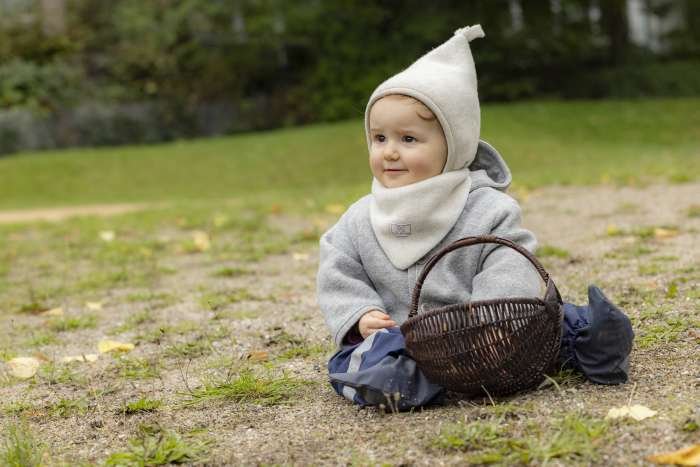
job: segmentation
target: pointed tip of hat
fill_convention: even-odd
[[[472,26],[468,26],[459,29],[455,31],[455,35],[461,35],[465,37],[469,43],[474,39],[485,37],[485,34],[480,24],[477,24]]]

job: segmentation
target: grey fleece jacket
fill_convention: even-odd
[[[495,235],[509,239],[531,251],[536,248],[536,240],[531,232],[521,227],[521,213],[518,203],[505,192],[512,179],[509,168],[495,149],[486,143],[480,142],[475,160],[470,166],[472,185],[462,213],[452,230],[427,254],[406,270],[396,269],[384,253],[376,238],[370,222],[369,210],[371,194],[356,201],[320,239],[320,261],[317,279],[318,302],[335,343],[340,346],[345,335],[366,312],[376,308],[388,314],[400,325],[407,319],[411,304],[412,291],[424,263],[440,249],[460,238],[479,235]],[[541,279],[527,259],[507,246],[492,245],[477,245],[456,250],[443,257],[431,271],[423,285],[419,311],[454,303],[506,297],[539,297]]]

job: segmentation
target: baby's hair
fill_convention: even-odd
[[[420,118],[425,121],[435,121],[437,118],[433,112],[422,102],[414,97],[402,94],[392,94],[389,96],[395,96],[399,98],[411,100],[410,101],[415,104],[420,108],[416,112],[419,117]]]

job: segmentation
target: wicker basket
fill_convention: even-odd
[[[506,395],[534,387],[544,379],[545,373],[553,369],[560,346],[562,311],[562,300],[554,283],[537,259],[525,249],[509,240],[492,236],[479,236],[460,239],[441,250],[427,262],[414,288],[409,318],[401,327],[409,353],[429,380],[450,390],[472,396],[486,392],[491,395]],[[428,273],[445,254],[460,248],[485,243],[495,243],[515,249],[533,264],[546,284],[544,299],[532,298],[518,298],[498,299],[448,305],[417,314],[422,286]]]

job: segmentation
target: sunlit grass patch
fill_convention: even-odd
[[[25,401],[18,401],[5,404],[0,407],[0,412],[1,412],[7,415],[14,416],[22,415],[22,414],[35,408],[35,406]]]
[[[38,441],[25,423],[10,422],[3,431],[2,436],[2,443],[0,446],[0,465],[11,467],[35,467],[41,466],[45,450],[44,444]]]
[[[693,205],[692,205],[687,209],[686,213],[689,218],[700,218],[700,205],[696,204]]]
[[[205,463],[212,443],[201,436],[193,435],[184,435],[157,426],[141,425],[136,436],[129,441],[128,448],[124,451],[111,454],[105,461],[104,465],[108,467],[137,466],[153,466],[184,463],[193,464],[200,464]]]
[[[238,303],[244,301],[257,301],[264,300],[264,298],[257,296],[245,288],[239,288],[231,290],[212,292],[205,292],[200,298],[199,302],[202,307],[214,311],[219,310],[228,305]]]
[[[159,361],[155,359],[140,358],[121,356],[115,360],[115,369],[120,377],[128,379],[141,379],[158,378],[160,375],[161,366]]]
[[[176,296],[170,293],[162,292],[154,292],[149,290],[147,291],[137,292],[131,293],[126,296],[126,301],[131,303],[140,302],[148,302],[148,307],[151,309],[164,307],[173,303],[177,300]]]
[[[150,399],[146,398],[140,398],[130,402],[125,403],[122,408],[121,412],[128,415],[139,413],[154,412],[161,406],[162,402],[159,400]]]
[[[641,349],[647,349],[662,344],[666,344],[678,341],[682,335],[692,328],[700,328],[700,319],[681,316],[666,316],[660,321],[652,321],[651,323],[643,325],[635,339],[635,345]]]
[[[655,250],[647,245],[638,243],[635,243],[623,245],[610,251],[605,254],[605,258],[616,259],[631,259],[638,258],[645,255],[648,255],[655,252]]]
[[[28,347],[40,347],[55,344],[57,344],[59,341],[56,335],[52,333],[43,332],[37,331],[39,332],[32,332],[24,341],[24,345]]]
[[[64,332],[85,329],[94,329],[97,325],[97,316],[93,314],[83,314],[78,316],[66,317],[55,317],[48,320],[46,324],[50,330],[57,332]]]
[[[263,405],[277,405],[289,401],[297,392],[303,386],[309,382],[290,377],[285,374],[277,375],[259,375],[248,369],[244,369],[236,375],[224,380],[218,380],[206,382],[203,387],[194,390],[189,394],[189,398],[185,401],[185,405],[199,405],[214,401],[227,400],[240,403],[251,403]]]
[[[645,264],[641,264],[638,268],[638,272],[640,275],[649,276],[657,275],[665,271],[664,267],[658,263],[649,263]]]
[[[87,377],[81,372],[75,369],[73,365],[57,364],[49,362],[40,366],[40,367],[35,378],[35,383],[42,383],[51,385],[55,384],[68,385],[79,387],[85,387],[88,381]]]
[[[333,350],[330,344],[325,344],[304,342],[300,345],[295,345],[287,349],[280,354],[279,353],[278,359],[283,360],[288,360],[300,358],[302,359],[311,358],[317,358],[323,356]]]
[[[224,267],[215,271],[212,275],[214,277],[232,278],[239,277],[251,274],[251,271],[248,269],[237,267]]]
[[[206,355],[212,352],[211,342],[206,339],[197,338],[190,341],[172,344],[165,349],[165,355],[175,358],[183,358],[190,359]]]
[[[525,434],[512,432],[512,428],[500,418],[493,418],[465,423],[454,423],[444,426],[438,435],[430,441],[430,447],[443,451],[464,451],[466,462],[477,464],[499,463],[508,465],[521,464],[545,464],[554,459],[577,461],[592,461],[596,459],[597,448],[604,439],[608,427],[604,421],[576,413],[569,413],[553,419],[545,424],[530,423]]]
[[[70,417],[76,415],[83,415],[89,410],[89,404],[86,398],[80,398],[76,399],[63,399],[49,407],[49,414],[60,417]]]
[[[539,388],[552,387],[559,389],[563,387],[570,387],[578,385],[585,382],[585,377],[579,373],[569,368],[565,368],[552,375],[547,375],[544,381],[540,384]]]
[[[153,322],[154,320],[151,310],[143,310],[138,312],[131,314],[126,318],[122,324],[114,328],[112,332],[116,334],[127,332],[135,329],[145,324]]]
[[[566,250],[555,246],[549,245],[543,245],[538,248],[536,252],[536,256],[541,257],[548,257],[567,258],[572,255]]]

